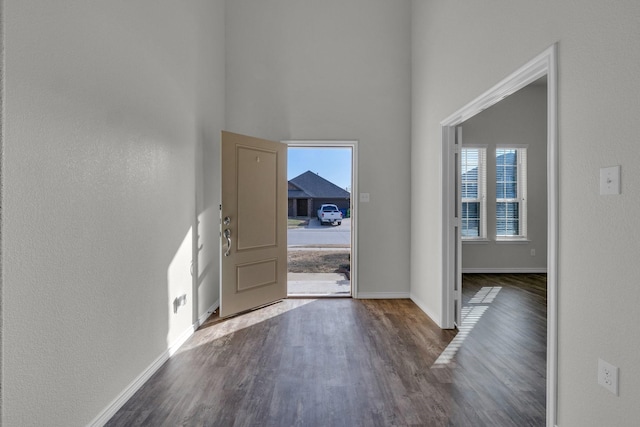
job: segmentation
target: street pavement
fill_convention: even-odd
[[[351,295],[351,282],[341,273],[288,273],[288,295],[312,295],[317,296],[319,295],[328,296],[332,295],[337,296]]]
[[[312,245],[351,245],[351,218],[344,218],[341,225],[320,225],[318,218],[312,218],[308,226],[292,229],[288,229],[288,247],[296,246],[301,247]]]

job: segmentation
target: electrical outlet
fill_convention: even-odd
[[[174,313],[177,313],[179,307],[186,305],[186,298],[187,298],[186,294],[184,294],[180,296],[175,298],[173,303],[174,307]]]
[[[530,253],[532,257],[536,256],[536,251],[535,249],[531,249]]]
[[[615,366],[610,364],[602,359],[598,359],[598,384],[602,386],[610,391],[618,397],[618,383],[619,369]]]

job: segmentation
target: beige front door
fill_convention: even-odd
[[[285,298],[287,293],[287,181],[286,176],[287,148],[285,144],[222,131],[222,244],[220,316],[226,317]]]

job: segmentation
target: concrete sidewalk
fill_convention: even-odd
[[[346,279],[345,275],[340,273],[288,273],[288,295],[332,295],[345,296],[351,294],[351,285],[350,280]]]
[[[329,251],[346,252],[350,252],[352,248],[348,247],[322,247],[302,246],[288,246],[288,251]]]

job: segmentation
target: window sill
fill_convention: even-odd
[[[472,239],[462,239],[462,243],[465,244],[487,244],[491,241],[489,239],[483,238],[476,238]]]
[[[529,239],[522,237],[524,238],[503,238],[497,237],[496,239],[496,243],[499,244],[529,244],[531,241]]]

